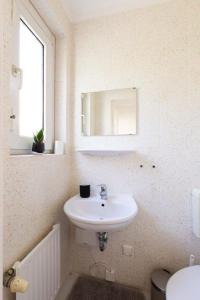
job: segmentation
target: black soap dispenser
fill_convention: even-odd
[[[90,185],[80,185],[80,197],[83,198],[89,198],[90,196]]]

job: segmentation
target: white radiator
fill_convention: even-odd
[[[29,285],[27,291],[23,294],[16,293],[16,300],[54,300],[57,294],[60,287],[60,225],[58,224],[54,226],[52,231],[20,262],[17,262],[14,266],[16,270],[16,275],[23,278],[28,281]]]

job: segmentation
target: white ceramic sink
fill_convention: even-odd
[[[88,198],[82,198],[77,195],[67,201],[64,206],[64,211],[72,223],[80,228],[92,231],[99,232],[104,232],[117,231],[128,226],[132,222],[138,211],[137,205],[134,199],[131,195],[123,194],[117,194],[115,195],[109,195],[107,200],[102,200],[97,196],[92,197]]]

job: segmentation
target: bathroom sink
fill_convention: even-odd
[[[81,228],[87,230],[98,232],[103,232],[118,231],[126,227],[132,222],[138,211],[137,205],[134,199],[131,195],[123,194],[118,194],[114,195],[109,195],[107,200],[101,200],[98,196],[94,196],[89,198],[82,198],[77,195],[73,197],[66,202],[64,206],[64,211],[72,223]]]

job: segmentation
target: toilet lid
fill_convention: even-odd
[[[176,273],[169,279],[166,290],[166,294],[167,300],[199,300],[200,298],[200,267],[198,264],[197,266],[193,266],[182,269]]]

